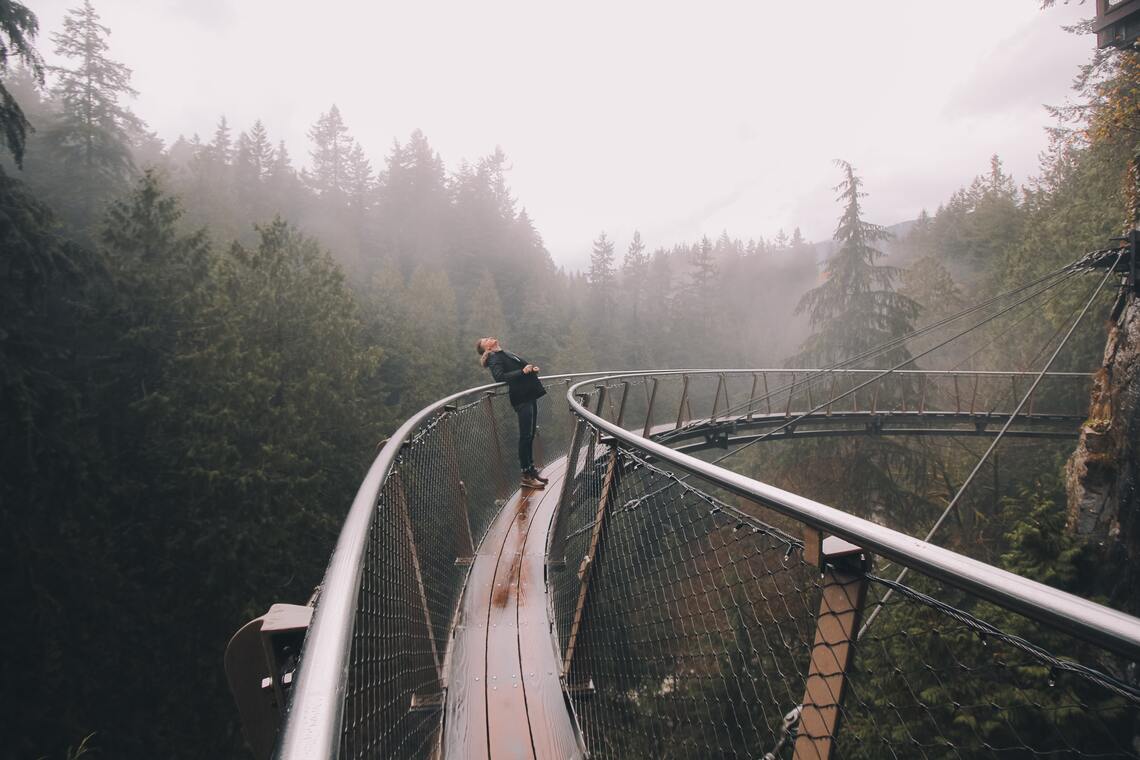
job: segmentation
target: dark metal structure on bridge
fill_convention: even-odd
[[[1133,44],[1140,34],[1140,0],[1096,0],[1096,17],[1093,30],[1097,33],[1099,47],[1103,48],[1108,46],[1123,47]]]

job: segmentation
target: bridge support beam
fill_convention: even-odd
[[[867,590],[866,574],[870,567],[871,556],[860,548],[833,536],[821,540],[818,531],[809,530],[805,538],[805,559],[810,562],[819,561],[823,574],[821,601],[793,756],[796,760],[830,760],[834,753],[848,671],[854,659],[855,640],[860,623]]]
[[[652,426],[653,412],[657,394],[658,383],[658,379],[655,377],[651,379],[651,391],[648,391],[647,407],[645,415],[645,420],[642,432],[642,437],[649,437]]]
[[[590,580],[595,567],[601,561],[605,534],[605,524],[609,505],[615,492],[620,462],[618,449],[614,445],[609,456],[587,551],[578,569],[580,583],[578,596],[567,641],[563,665],[563,675],[571,687],[587,683],[589,679],[587,675],[579,674],[574,683],[570,684],[574,656],[581,644],[580,635],[588,610]]]

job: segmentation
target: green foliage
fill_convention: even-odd
[[[22,728],[11,752],[89,755],[93,729],[107,755],[211,757],[240,753],[236,714],[222,679],[218,656],[232,630],[276,601],[303,602],[320,575],[363,468],[376,443],[412,411],[460,387],[488,381],[471,348],[475,337],[494,333],[550,373],[609,367],[763,365],[793,351],[801,324],[787,317],[801,294],[818,281],[814,250],[799,232],[744,242],[726,234],[652,251],[635,232],[619,269],[613,239],[595,240],[589,277],[556,269],[531,216],[510,193],[508,157],[499,149],[451,173],[419,130],[374,167],[335,106],[311,130],[311,165],[300,170],[260,120],[242,130],[221,117],[214,134],[162,145],[126,107],[131,71],[109,57],[106,29],[88,1],[70,13],[56,42],[66,63],[47,92],[32,48],[36,19],[16,2],[0,8],[0,127],[18,162],[24,144],[28,187],[0,174],[0,548],[6,567],[0,590],[17,656],[3,659],[0,678],[21,696],[8,718]],[[800,302],[816,331],[802,354],[814,363],[841,358],[906,330],[920,305],[927,319],[949,313],[965,301],[1051,270],[1119,229],[1127,199],[1120,182],[1134,147],[1118,135],[1136,112],[1136,60],[1127,53],[1090,74],[1088,85],[1103,103],[1087,136],[1060,133],[1039,180],[1018,189],[998,161],[903,241],[914,261],[903,275],[880,262],[885,230],[862,219],[860,179],[847,163],[839,189],[844,208],[824,280]],[[806,444],[744,463],[799,491],[809,464],[818,497],[907,529],[926,526],[973,460],[971,450],[878,443]],[[1102,578],[1067,538],[1055,482],[1038,487],[1039,449],[1006,455],[1011,477],[979,487],[958,516],[960,546],[1017,572],[1085,594]],[[959,685],[930,683],[917,692],[940,718],[931,745],[965,734],[1003,741],[1009,726],[1031,731],[1021,694],[1003,690],[1004,712],[992,719],[949,711]],[[744,656],[743,626],[737,621],[713,643],[719,658],[707,666],[738,674],[732,690],[788,665]],[[1049,304],[1021,345],[994,347],[1020,361],[1063,322],[1080,292]],[[918,611],[882,624],[887,648],[909,667],[924,656],[900,634],[933,630]],[[626,749],[662,757],[679,749],[671,736],[641,731]],[[884,704],[902,703],[904,686],[883,669],[872,682]],[[663,678],[628,685],[650,714],[662,700]],[[1070,362],[1085,367],[1102,342],[1090,326]],[[1027,695],[1065,714],[1063,697],[1034,686]],[[972,610],[1014,632],[1034,633],[993,609]],[[954,632],[952,646],[968,650],[973,633]],[[1026,664],[1019,673],[1045,681],[1040,664]],[[910,725],[885,729],[904,746]],[[8,71],[9,54],[31,69]],[[133,186],[134,166],[152,166]]]
[[[4,86],[3,79],[7,78],[13,57],[20,60],[31,72],[36,81],[42,85],[44,78],[44,67],[42,59],[32,44],[38,33],[38,20],[34,13],[21,3],[12,0],[0,6],[0,130],[6,147],[12,154],[18,167],[22,165],[25,142],[31,125],[12,93]]]

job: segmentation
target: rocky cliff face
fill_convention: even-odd
[[[1140,556],[1140,522],[1137,518],[1137,484],[1140,479],[1140,377],[1140,299],[1128,295],[1117,302],[1110,324],[1102,368],[1098,371],[1091,399],[1089,418],[1082,427],[1079,443],[1067,466],[1069,529],[1085,541],[1097,547],[1105,562],[1121,564],[1116,593],[1132,600],[1140,599],[1140,591],[1136,591],[1137,560]]]

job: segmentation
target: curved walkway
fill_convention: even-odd
[[[545,574],[546,543],[561,489],[565,465],[564,457],[543,470],[550,481],[545,490],[522,489],[510,497],[483,539],[470,570],[458,612],[451,647],[442,744],[443,758],[560,760],[585,757],[562,690],[559,662],[549,613]]]

